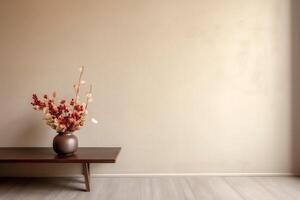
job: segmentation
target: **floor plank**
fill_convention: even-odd
[[[225,180],[223,177],[211,177],[202,176],[198,177],[187,177],[188,180],[191,186],[192,190],[197,198],[197,199],[210,200],[215,200],[219,199],[226,200],[241,200],[242,198]]]
[[[4,178],[0,179],[0,200],[81,200],[174,200],[300,200],[300,178],[296,177],[234,177],[202,176],[191,176],[189,177],[179,176],[177,177],[125,177],[97,178],[93,177],[91,180],[91,192],[84,192],[85,186],[82,178]]]
[[[266,188],[274,195],[279,199],[290,200],[300,200],[300,178],[298,177],[255,177],[255,179],[259,182]]]
[[[153,198],[151,199],[160,200],[170,199],[175,200],[195,200],[194,196],[189,185],[183,177],[155,177],[151,179],[152,184]]]
[[[254,179],[254,177],[226,177],[225,179],[245,200],[279,200],[278,198],[269,191],[261,184]]]

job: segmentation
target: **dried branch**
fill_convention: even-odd
[[[85,111],[87,109],[90,98],[91,100],[92,94],[92,85],[90,85],[90,87],[89,91],[87,95],[86,102]]]
[[[80,69],[80,74],[79,78],[78,83],[75,88],[76,93],[75,98],[75,105],[77,102],[78,98],[80,89],[81,81],[84,70],[84,66],[83,65]]]

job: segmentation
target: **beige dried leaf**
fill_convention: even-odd
[[[87,93],[86,96],[87,98],[91,98],[92,97],[92,93]]]
[[[98,124],[98,120],[97,120],[94,118],[92,118],[91,121],[92,122],[95,124]]]

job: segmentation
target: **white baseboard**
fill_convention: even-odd
[[[274,177],[295,176],[300,176],[300,174],[298,173],[125,173],[118,173],[114,174],[91,174],[91,177],[100,178],[128,178],[132,177],[132,178],[153,177],[174,177],[193,176],[230,176],[251,177]],[[82,178],[82,175],[78,174],[72,174],[68,175],[52,175],[48,176],[43,175],[25,176],[0,176],[1,177],[33,177],[40,178],[38,177],[53,178]]]
[[[296,173],[133,173],[131,174],[93,174],[90,176],[97,177],[155,177],[174,176],[299,176],[300,174]]]

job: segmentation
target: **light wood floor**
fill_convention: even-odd
[[[50,199],[65,200],[73,199],[76,200],[87,200],[91,199],[108,200],[274,200],[300,200],[300,178],[296,177],[217,177],[196,176],[192,177],[147,177],[125,178],[92,178],[92,187],[91,192],[83,192],[84,184],[82,178],[24,178],[20,179],[10,178],[0,179],[0,199],[19,200],[17,199],[32,200],[52,200]]]

